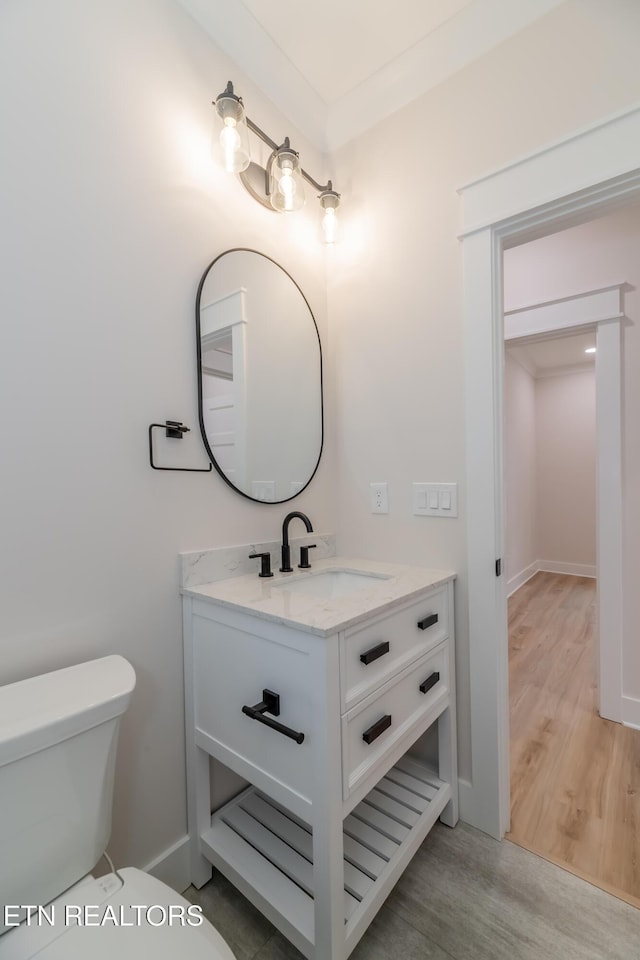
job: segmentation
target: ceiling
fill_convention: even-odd
[[[559,0],[392,0],[325,0],[321,5],[300,0],[177,0],[216,42],[304,134],[323,151],[337,148],[458,71],[563,2]],[[230,77],[220,76],[221,91]]]
[[[395,0],[392,5],[386,0],[324,0],[319,18],[319,9],[298,0],[242,0],[266,32],[327,104],[332,103],[425,37],[470,4],[473,0]]]
[[[595,366],[595,354],[585,354],[587,347],[594,347],[596,339],[594,332],[562,337],[554,337],[522,344],[508,346],[506,350],[536,378],[586,369]]]

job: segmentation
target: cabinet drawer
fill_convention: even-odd
[[[388,683],[382,692],[369,698],[355,707],[342,718],[343,793],[345,800],[363,779],[371,774],[377,764],[382,763],[387,752],[410,731],[440,698],[449,693],[448,658],[448,643],[444,644],[405,670],[395,682]]]
[[[308,652],[294,642],[287,642],[283,630],[283,643],[253,635],[231,626],[193,617],[194,694],[196,740],[213,756],[250,781],[256,782],[255,771],[259,771],[261,785],[266,787],[265,778],[293,790],[302,797],[309,797],[313,778],[312,743],[312,725],[316,723],[314,703],[314,673]],[[263,716],[305,736],[301,743],[243,713],[243,706],[252,707],[261,702],[265,688],[279,695],[280,716],[267,712]]]
[[[448,589],[442,586],[419,601],[364,626],[346,631],[342,638],[341,661],[341,687],[342,711],[345,712],[409,664],[442,641],[449,634],[448,613]]]

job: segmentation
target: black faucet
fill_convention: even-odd
[[[301,519],[304,523],[308,534],[314,531],[310,520],[305,514],[299,511],[294,511],[287,514],[283,522],[281,555],[282,559],[280,572],[292,572],[290,557],[290,549],[288,535],[288,530],[290,521],[295,518]]]

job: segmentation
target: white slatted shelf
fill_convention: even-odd
[[[259,791],[251,787],[212,816],[211,828],[201,837],[203,852],[307,957],[313,957],[314,904],[313,899],[313,846],[311,828]],[[450,787],[425,766],[407,758],[402,758],[344,821],[344,872],[345,936],[347,953],[353,948],[406,865],[451,797]]]

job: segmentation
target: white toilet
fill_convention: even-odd
[[[137,869],[127,868],[96,879],[90,873],[105,852],[110,833],[113,783],[119,721],[128,706],[135,684],[135,672],[126,659],[114,655],[0,687],[0,960],[105,960],[235,960],[232,952],[213,926],[186,900],[163,883]],[[42,909],[19,910],[28,906]]]

